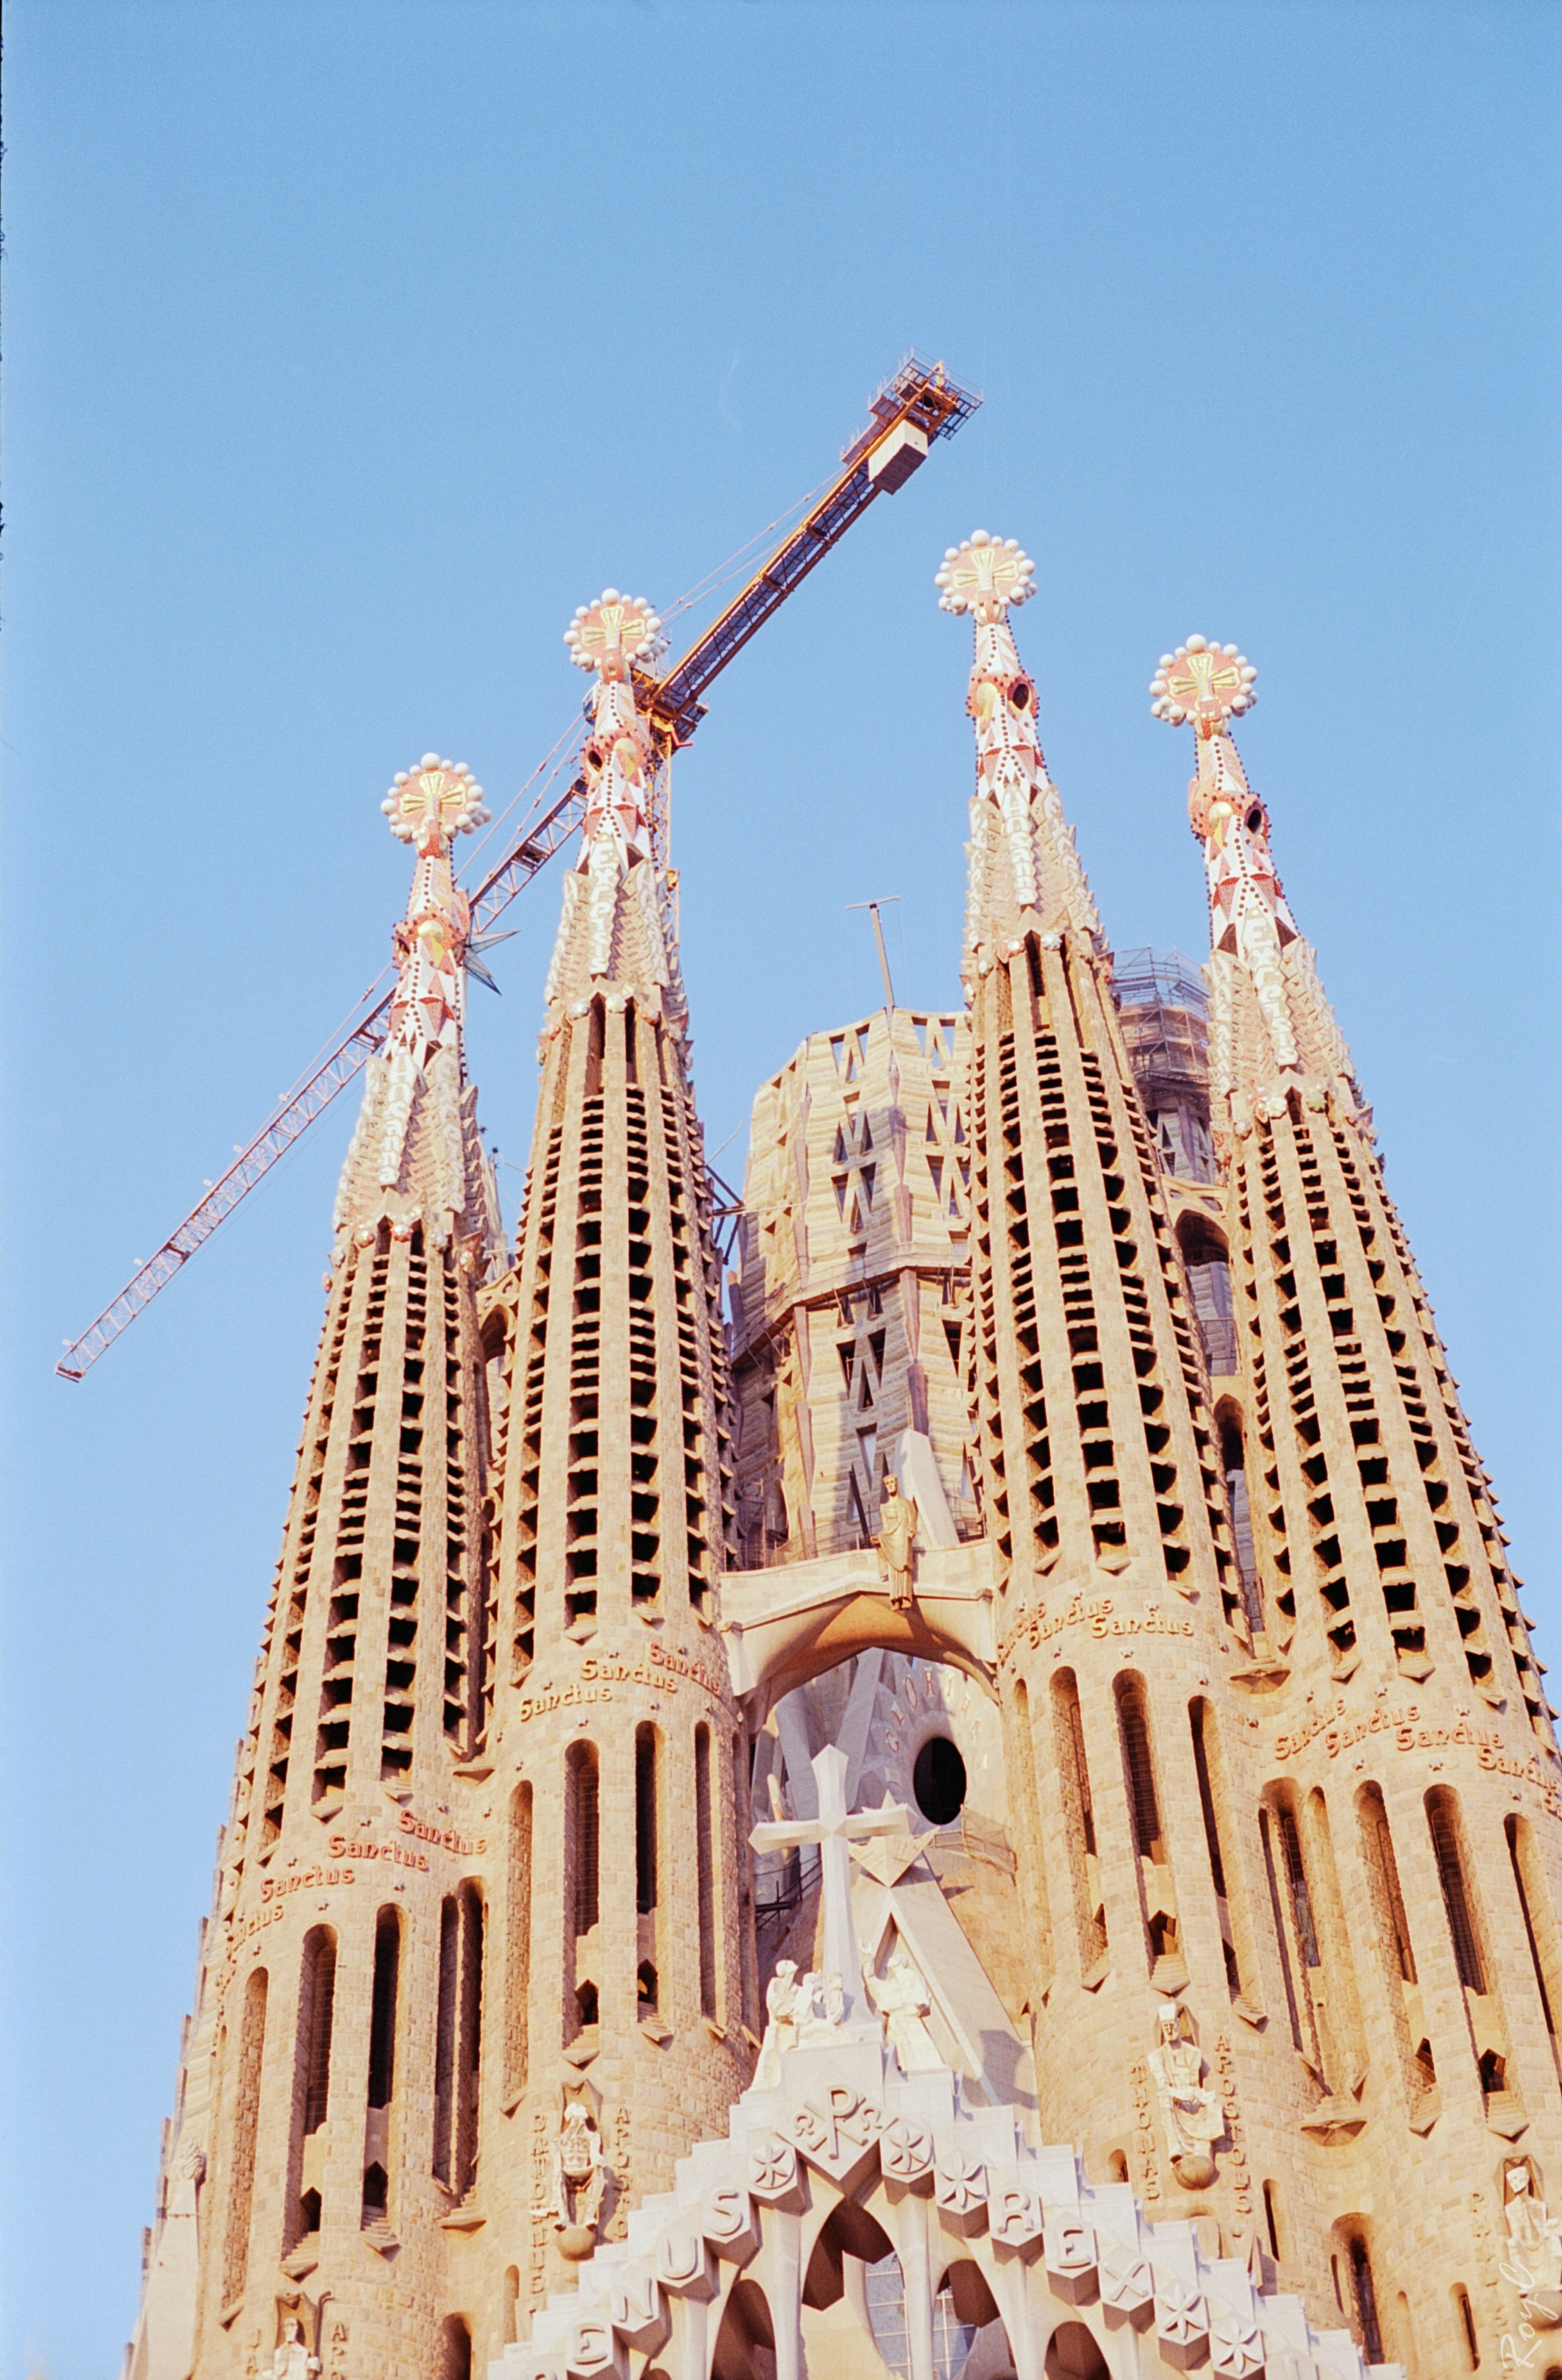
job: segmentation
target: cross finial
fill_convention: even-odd
[[[593,603],[578,608],[563,637],[577,667],[597,671],[604,681],[611,682],[625,677],[629,665],[637,661],[652,665],[666,649],[661,621],[644,599],[629,599],[610,588]]]
[[[979,528],[958,548],[950,547],[934,583],[940,589],[939,607],[958,615],[970,611],[978,624],[1002,621],[1011,606],[1023,603],[1035,590],[1035,565],[1015,540],[997,540]]]
[[[1233,713],[1241,715],[1254,704],[1257,671],[1233,643],[1221,646],[1194,634],[1172,654],[1162,654],[1150,687],[1153,713],[1178,726],[1192,719],[1202,740],[1224,733]]]
[[[867,1838],[906,1830],[911,1815],[904,1805],[887,1803],[878,1809],[847,1814],[844,1791],[849,1764],[845,1753],[832,1744],[817,1755],[811,1763],[817,1789],[818,1818],[762,1824],[755,1828],[749,1839],[755,1850],[777,1851],[814,1844],[820,1846],[824,1915],[824,1973],[840,1975],[844,1992],[846,2022],[872,2018],[864,1993],[860,1961],[851,1914],[851,1842]]]
[[[428,753],[412,771],[398,771],[381,807],[396,839],[414,844],[421,856],[446,846],[458,833],[474,832],[491,819],[483,800],[483,788],[475,783],[470,768]]]

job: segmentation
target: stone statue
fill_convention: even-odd
[[[320,2358],[310,2352],[304,2339],[302,2325],[296,2313],[285,2317],[282,2340],[275,2348],[271,2365],[271,2380],[309,2380],[321,2370]]]
[[[1202,2085],[1205,2062],[1195,2043],[1181,2036],[1181,2010],[1174,2004],[1163,2008],[1159,2015],[1157,2042],[1147,2061],[1157,2090],[1173,2171],[1183,2187],[1195,2191],[1208,2186],[1216,2177],[1216,2165],[1210,2145],[1226,2131],[1225,2114],[1217,2095]]]
[[[868,1977],[867,1992],[886,2022],[887,2037],[905,2074],[936,2070],[943,2062],[925,2022],[930,2008],[930,1997],[922,1976],[901,1945],[897,1944],[883,1977]]]
[[[797,2038],[798,1993],[796,1963],[790,1960],[780,1961],[767,1990],[767,2026],[754,2079],[754,2088],[766,2090],[779,2087],[781,2080],[781,2058],[782,2052],[795,2046]]]
[[[1504,2219],[1508,2236],[1507,2275],[1519,2287],[1528,2318],[1539,2327],[1551,2328],[1562,2324],[1562,2221],[1551,2215],[1544,2198],[1537,2192],[1532,2166],[1526,2158],[1505,2160],[1503,2178]]]
[[[804,2046],[831,2039],[842,2023],[845,2011],[844,1978],[838,1973],[809,1972],[798,1986],[797,2004],[798,2042]]]
[[[880,1529],[875,1542],[889,1572],[893,1608],[908,1609],[914,1602],[912,1579],[917,1510],[914,1500],[901,1495],[897,1475],[888,1472],[884,1483],[885,1492],[880,1507]]]
[[[551,2198],[534,2212],[551,2217],[563,2253],[574,2257],[587,2255],[595,2246],[603,2202],[611,2174],[603,2154],[601,2141],[591,2107],[584,2097],[572,2097],[565,2104],[563,2121],[551,2153]]]

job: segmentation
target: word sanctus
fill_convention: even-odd
[[[424,1873],[430,1871],[430,1861],[425,1853],[413,1851],[401,1844],[354,1840],[337,1834],[329,1838],[328,1850],[333,1857],[346,1857],[361,1861],[388,1860],[397,1864]]]
[[[1176,1614],[1164,1614],[1156,1601],[1126,1612],[1118,1612],[1110,1597],[1088,1598],[1077,1594],[1066,1607],[1049,1614],[1044,1602],[1023,1608],[999,1642],[998,1658],[1001,1664],[1023,1638],[1035,1648],[1071,1628],[1086,1625],[1093,1638],[1159,1633],[1191,1638],[1194,1633],[1193,1622]]]
[[[454,1827],[442,1828],[436,1823],[418,1818],[411,1811],[403,1809],[399,1817],[399,1832],[451,1852],[464,1858],[486,1852],[488,1844],[486,1836],[463,1837]]]

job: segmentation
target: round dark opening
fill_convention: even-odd
[[[913,1791],[921,1814],[936,1827],[950,1824],[960,1815],[966,1795],[967,1782],[965,1765],[957,1746],[947,1737],[933,1737],[924,1743],[915,1759],[913,1776]]]

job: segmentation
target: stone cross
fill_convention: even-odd
[[[840,1747],[829,1745],[815,1756],[811,1764],[817,1784],[818,1817],[756,1826],[749,1840],[756,1850],[775,1852],[816,1843],[820,1847],[824,1919],[823,1973],[842,1977],[847,2023],[872,2017],[865,2000],[859,1956],[851,1912],[851,1842],[876,1836],[906,1831],[911,1815],[904,1805],[888,1803],[878,1809],[847,1814],[843,1793],[849,1761]]]

